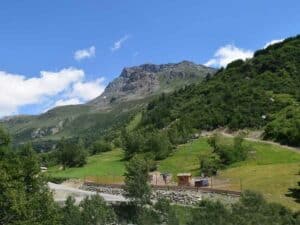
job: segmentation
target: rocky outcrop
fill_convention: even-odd
[[[159,65],[151,64],[144,64],[139,66],[124,68],[119,77],[109,83],[102,95],[88,103],[88,104],[96,106],[100,108],[107,107],[114,103],[142,99],[152,95],[164,92],[169,92],[175,89],[202,79],[208,75],[212,75],[216,72],[214,69],[200,65],[187,61],[173,64],[163,64]]]

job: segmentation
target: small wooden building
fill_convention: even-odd
[[[179,186],[189,186],[191,185],[191,181],[192,177],[191,173],[179,173],[178,175],[177,173],[178,185]]]

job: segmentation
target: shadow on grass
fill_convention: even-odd
[[[299,186],[298,188],[289,188],[289,193],[286,194],[287,198],[288,197],[294,198],[294,201],[298,203],[300,203],[300,187],[300,182],[298,182],[298,186]]]

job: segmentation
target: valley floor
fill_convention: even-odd
[[[248,189],[261,192],[269,201],[281,203],[295,210],[300,210],[299,199],[293,198],[293,191],[297,188],[297,184],[300,180],[299,172],[300,170],[300,153],[279,145],[257,141],[249,140],[245,142],[254,149],[254,153],[246,161],[234,164],[220,172],[213,180],[214,188],[218,188],[232,190],[244,190]],[[113,151],[90,157],[87,165],[82,168],[72,168],[60,171],[58,167],[50,168],[49,171],[50,175],[57,177],[76,178],[84,179],[90,177],[94,177],[98,182],[109,183],[118,183],[122,182],[125,169],[122,150],[118,149]],[[173,155],[164,160],[158,162],[159,165],[158,170],[162,172],[168,172],[174,175],[181,172],[190,172],[195,176],[199,176],[199,161],[198,157],[201,152],[211,150],[206,138],[200,138],[189,143],[179,146]],[[227,136],[223,136],[224,142],[231,142],[232,138]]]

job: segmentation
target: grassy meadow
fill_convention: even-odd
[[[295,202],[293,198],[285,195],[289,193],[289,188],[293,188],[297,187],[297,183],[300,179],[299,173],[300,169],[300,153],[280,146],[260,142],[244,141],[254,150],[246,161],[237,163],[219,172],[218,176],[213,179],[216,188],[222,188],[234,190],[243,190],[248,189],[262,192],[268,200],[281,203],[293,209],[300,209],[300,204]],[[49,169],[50,175],[56,177],[77,178],[96,177],[101,182],[105,182],[116,183],[122,181],[122,177],[125,169],[125,162],[122,160],[123,154],[122,150],[119,149],[89,157],[87,165],[81,168],[72,168],[64,170],[60,170],[58,166]],[[158,162],[158,170],[162,172],[168,172],[174,175],[180,172],[190,172],[195,176],[199,175],[199,161],[198,157],[201,152],[211,150],[206,138],[200,138],[189,143],[179,146],[175,152],[171,156],[164,160]],[[223,137],[223,142],[231,142],[233,138]]]

